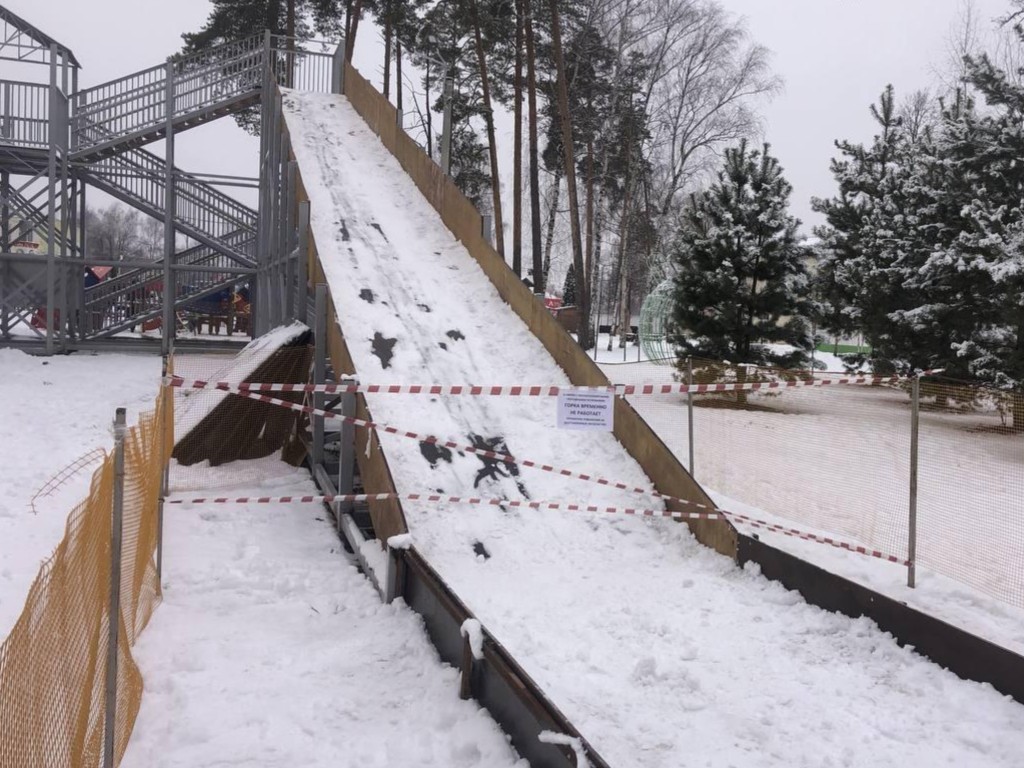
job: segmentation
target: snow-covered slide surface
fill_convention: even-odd
[[[810,607],[799,597],[695,543],[685,526],[673,522],[467,506],[405,506],[416,546],[609,763],[616,766],[919,766],[952,765],[1019,766],[1024,749],[1024,709],[986,686],[965,682],[897,645],[867,620],[854,621]],[[343,97],[289,93],[284,100],[287,124],[311,205],[313,234],[350,351],[362,381],[391,383],[566,384],[566,376],[508,307],[400,167]],[[498,448],[527,458],[649,487],[639,468],[610,434],[558,432],[553,401],[536,398],[415,398],[367,397],[375,419],[410,430]],[[445,451],[394,436],[379,435],[399,491],[539,499],[637,506],[638,497],[528,469],[517,474],[471,455]]]

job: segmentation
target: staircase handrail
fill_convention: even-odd
[[[88,136],[89,123],[102,123],[117,137],[130,135],[148,127],[158,127],[166,121],[167,75],[169,69],[174,79],[172,117],[184,117],[199,109],[217,104],[259,89],[262,84],[262,77],[257,77],[239,87],[239,78],[250,73],[261,73],[264,62],[264,34],[257,34],[240,40],[227,42],[205,51],[169,59],[168,63],[154,66],[77,92],[73,95],[74,115],[72,122],[73,147],[78,150],[100,143]]]
[[[85,305],[90,306],[117,297],[149,281],[162,279],[164,272],[163,259],[153,261],[153,267],[137,267],[123,272],[113,278],[96,284],[85,289]],[[199,244],[177,254],[174,261],[177,266],[208,266],[216,262],[218,258],[223,259],[226,274],[237,268],[230,258],[207,245]],[[226,240],[243,250],[247,244],[256,242],[254,234],[240,230]],[[217,272],[210,275],[220,277]]]

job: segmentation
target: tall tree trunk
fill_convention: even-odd
[[[592,256],[590,267],[590,283],[593,288],[593,292],[598,295],[602,293],[597,287],[600,279],[600,266],[602,247],[602,238],[604,215],[602,203],[603,199],[603,194],[598,196],[597,206],[597,210],[595,214],[594,239],[594,250]],[[600,305],[596,305],[594,310],[596,314],[600,315],[602,308]]]
[[[477,0],[470,0],[473,27],[484,105],[484,114],[489,148],[495,239],[497,253],[504,258],[505,254],[502,209],[500,191],[500,181],[493,111],[491,103],[487,65],[484,51],[477,4]]]
[[[577,288],[580,324],[578,331],[578,342],[583,349],[589,349],[591,345],[591,336],[589,302],[589,289],[584,268],[578,195],[576,186],[573,135],[568,95],[568,89],[561,37],[558,0],[549,0],[551,15],[551,26],[552,48],[556,67],[558,103],[562,134],[566,182],[569,201],[570,223],[573,258],[578,283]]]
[[[514,81],[514,125],[513,224],[512,268],[517,277],[522,277],[522,113],[523,47],[524,41],[522,0],[516,0],[515,6],[516,18],[516,39]]]
[[[391,59],[392,45],[392,32],[390,0],[385,6],[384,17],[384,60],[383,83],[383,95],[386,100],[389,100],[390,92]]]
[[[593,143],[592,137],[587,143],[587,170],[586,193],[586,217],[585,266],[591,286],[593,282],[590,278],[593,260],[594,234],[594,211],[595,207],[594,194],[595,190],[594,177],[594,166]]]
[[[531,240],[534,292],[544,292],[547,286],[550,260],[544,261],[541,240],[541,224],[540,197],[537,99],[535,47],[531,0],[522,0],[525,24],[524,28],[526,49],[528,111],[529,159],[529,175],[531,218]]]
[[[400,115],[403,111],[403,93],[402,70],[402,53],[401,42],[396,35],[395,42],[395,77],[396,99],[396,106]]]
[[[353,58],[354,50],[362,8],[362,0],[354,0],[349,25],[349,34],[346,43],[346,57],[348,62],[351,63]]]
[[[556,216],[558,208],[560,194],[561,174],[561,170],[556,170],[553,183],[553,188],[550,206],[548,212],[545,241],[543,251],[543,280],[546,285],[550,271]]]
[[[433,159],[433,147],[434,139],[432,131],[432,108],[430,92],[430,75],[431,67],[429,58],[427,58],[425,65],[425,102],[427,145],[427,155]]]
[[[286,65],[287,69],[286,78],[286,87],[293,88],[295,61],[295,0],[287,0],[286,11],[286,48],[288,52]]]

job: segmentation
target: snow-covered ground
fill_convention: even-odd
[[[799,596],[697,545],[684,526],[669,522],[496,508],[405,506],[416,546],[607,760],[615,765],[906,766],[958,765],[1019,766],[1024,749],[1024,708],[983,685],[965,682],[897,645],[868,621],[847,619],[807,606]],[[395,162],[343,98],[293,94],[285,97],[286,117],[306,189],[311,195],[313,232],[357,369],[364,381],[406,383],[565,383],[565,376],[509,309]],[[555,431],[553,403],[541,399],[435,398],[368,397],[375,418],[414,431],[459,439],[649,487],[638,467],[608,434]],[[400,491],[634,505],[637,497],[528,470],[513,474],[466,453],[439,451],[396,436],[380,435]]]
[[[903,558],[907,557],[910,441],[910,408],[905,393],[880,388],[846,387],[830,389],[797,389],[766,397],[751,395],[751,410],[705,407],[707,401],[694,409],[695,475],[725,509],[839,537]],[[951,414],[925,409],[921,412],[917,589],[906,588],[906,568],[784,536],[767,534],[766,540],[844,576],[852,578],[1024,655],[1024,436],[999,432],[1000,418],[994,413]],[[632,397],[630,401],[686,466],[688,462],[688,427],[685,395]],[[672,382],[673,368],[651,364],[601,365],[615,384],[662,383]]]
[[[63,537],[68,513],[86,495],[95,465],[85,468],[52,494],[35,500],[35,514],[29,505],[34,494],[61,469],[94,448],[112,448],[111,425],[116,407],[126,406],[129,425],[135,422],[139,413],[153,409],[158,391],[161,362],[158,355],[93,354],[81,353],[65,356],[35,357],[14,349],[0,349],[0,641],[6,637],[22,610],[30,586],[40,567]]]
[[[524,766],[492,719],[475,702],[458,699],[458,671],[440,662],[417,615],[400,601],[388,607],[345,555],[320,505],[250,505],[167,506],[163,602],[134,650],[147,690],[122,768],[257,766],[431,766],[453,768]],[[208,470],[205,487],[231,497],[253,492],[253,484],[237,485],[237,477],[261,476],[260,492],[280,495],[317,493],[307,473],[270,458]]]

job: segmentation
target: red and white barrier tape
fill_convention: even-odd
[[[275,398],[254,392],[242,392],[233,394],[287,408],[291,410],[338,420],[358,426],[397,436],[437,445],[460,452],[478,455],[508,464],[513,464],[554,474],[667,501],[691,505],[707,511],[716,511],[712,507],[680,498],[662,494],[652,489],[631,486],[606,479],[601,477],[540,463],[526,459],[519,459],[510,454],[465,445],[453,440],[448,440],[399,429],[389,425],[377,423]]]
[[[557,502],[475,497],[446,496],[435,494],[352,494],[261,497],[207,497],[187,499],[166,499],[165,504],[186,505],[231,503],[246,504],[326,503],[398,500],[415,503],[480,505],[558,511],[617,514],[632,516],[684,520],[701,519],[710,520],[726,518],[735,520],[755,528],[826,545],[905,566],[907,561],[885,553],[833,538],[807,532],[745,515],[716,508],[709,512],[682,512],[667,510],[577,504]],[[694,506],[706,506],[680,500]]]
[[[603,387],[586,387],[550,385],[504,385],[488,386],[466,385],[420,385],[263,383],[194,380],[189,381],[177,376],[164,378],[164,383],[170,387],[193,390],[214,390],[237,393],[288,392],[315,392],[331,394],[353,393],[440,396],[463,396],[553,397],[563,393],[586,392],[612,392],[625,396],[669,394],[702,394],[741,391],[768,391],[793,388],[840,386],[873,386],[898,383],[909,378],[898,376],[848,376],[837,379],[819,379],[742,383],[697,384],[691,385],[682,383],[662,384],[615,385]],[[921,372],[920,377],[934,375],[942,371],[938,369]]]

